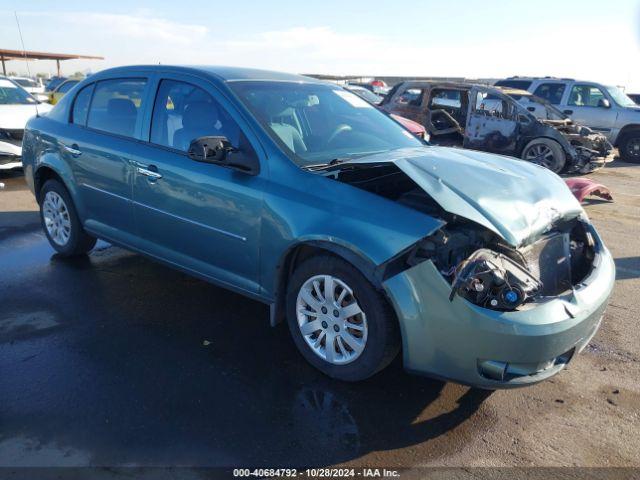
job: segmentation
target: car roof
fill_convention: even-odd
[[[323,84],[327,83],[313,78],[295,74],[250,68],[219,66],[206,66],[198,65],[194,66],[182,65],[133,65],[131,66],[119,67],[103,70],[92,76],[98,78],[104,76],[116,74],[125,74],[130,71],[137,71],[187,73],[197,73],[204,74],[217,80],[224,83],[229,82],[254,80],[255,81],[282,81],[304,83],[318,83]]]
[[[408,81],[401,82],[398,85],[408,86],[409,88],[416,87],[442,88],[465,89],[469,89],[473,87],[487,87],[487,85],[475,84],[471,83],[455,82],[446,82],[423,80],[410,80]]]
[[[601,84],[600,82],[570,78],[562,77],[555,77],[549,76],[535,77],[517,76],[514,76],[499,80],[499,81],[510,80],[535,81],[565,82],[587,83],[596,84]]]

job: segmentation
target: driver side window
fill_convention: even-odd
[[[475,112],[489,116],[506,119],[512,119],[513,115],[513,110],[507,101],[493,94],[485,92],[478,92],[476,95]]]
[[[602,101],[606,99],[606,97],[600,89],[594,86],[584,85],[574,85],[571,90],[569,98],[568,105],[573,106],[600,107]]]
[[[240,130],[237,124],[208,92],[196,86],[185,82],[170,80],[162,80],[158,89],[153,110],[150,137],[150,142],[159,145],[186,152],[194,139],[205,136],[224,136],[235,146],[239,146]]]

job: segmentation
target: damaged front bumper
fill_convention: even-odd
[[[451,287],[431,261],[427,260],[386,280],[383,285],[399,318],[403,341],[403,356],[405,368],[410,371],[487,389],[519,387],[539,382],[557,373],[565,367],[574,355],[585,347],[598,328],[615,280],[615,267],[610,253],[597,237],[597,248],[592,270],[586,278],[564,295],[545,298],[518,311],[497,311],[478,306],[459,296],[449,300]]]
[[[9,170],[18,168],[22,168],[22,162],[21,160],[22,150],[21,146],[13,143],[6,142],[0,141],[0,170]]]
[[[613,147],[604,135],[595,133],[587,134],[573,133],[575,134],[565,134],[565,136],[575,150],[575,162],[572,167],[568,169],[568,172],[588,173],[602,167],[607,163],[612,162],[615,156]]]

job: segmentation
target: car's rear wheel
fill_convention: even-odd
[[[556,173],[560,173],[564,168],[566,161],[566,156],[560,144],[553,140],[545,138],[539,138],[533,140],[527,144],[523,150],[522,155],[523,159],[542,166]]]
[[[287,297],[287,318],[291,334],[297,347],[308,362],[331,377],[347,381],[363,380],[378,372],[390,363],[399,351],[400,341],[397,320],[386,299],[354,266],[339,258],[327,255],[320,255],[308,259],[296,268],[288,284]]]
[[[75,207],[67,190],[59,181],[53,179],[46,181],[39,194],[41,223],[51,246],[62,256],[73,256],[88,253],[95,245],[96,239],[85,232],[77,215]]]
[[[640,132],[634,132],[625,135],[621,141],[619,145],[619,153],[622,160],[627,162],[636,163],[640,163]]]

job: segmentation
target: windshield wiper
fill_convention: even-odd
[[[326,163],[316,164],[300,167],[306,170],[312,170],[310,171],[321,170],[326,169],[345,162],[350,160],[354,157],[343,157],[339,158],[335,158],[330,161]]]
[[[352,160],[366,156],[384,152],[384,150],[380,151],[366,152],[354,154],[348,154],[343,157],[338,157],[333,159],[326,163],[316,164],[300,167],[306,170],[311,170],[311,171],[327,169],[346,162],[350,162]]]

